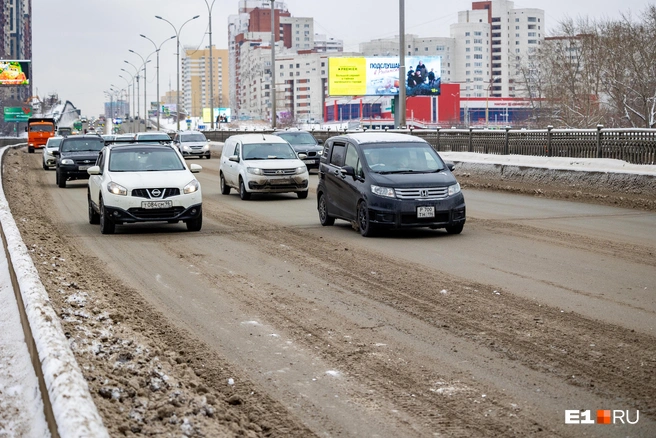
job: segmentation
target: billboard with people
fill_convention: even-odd
[[[420,57],[416,56],[409,56],[405,58],[406,70],[405,78],[399,78],[400,65],[398,57],[387,57],[329,58],[328,67],[328,91],[330,96],[377,95],[398,95],[400,86],[405,86],[406,96],[427,95],[439,95],[441,82],[441,57],[437,56]]]
[[[30,65],[31,61],[11,60],[0,60],[0,86],[5,85],[29,85]]]

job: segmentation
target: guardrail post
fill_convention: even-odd
[[[547,129],[547,144],[546,149],[547,157],[551,157],[552,155],[552,150],[551,146],[552,140],[552,132],[553,126],[548,124]]]
[[[597,127],[597,158],[602,158],[601,141],[601,130],[602,130],[604,126],[602,124],[598,124]]]
[[[510,126],[506,126],[505,129],[505,138],[504,151],[504,155],[509,155],[509,136]]]
[[[473,152],[473,137],[472,139],[473,133],[473,127],[470,127],[469,130],[469,141],[468,152]]]

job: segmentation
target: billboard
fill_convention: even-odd
[[[407,96],[424,95],[439,95],[441,82],[441,56],[409,56],[405,58],[406,64],[406,78],[399,78],[399,57],[367,57],[347,58],[331,57],[328,61],[328,95],[333,96],[380,96],[384,95],[393,96],[399,94],[399,87],[404,86]]]
[[[32,115],[32,107],[4,107],[4,122],[26,122]]]
[[[231,108],[222,108],[214,108],[213,115],[214,113],[215,122],[229,122],[231,118]],[[202,119],[204,123],[211,123],[211,119],[210,108],[203,108],[203,114]]]
[[[30,63],[32,61],[16,60],[0,60],[0,86],[5,85],[29,85]]]

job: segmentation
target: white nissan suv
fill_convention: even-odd
[[[90,176],[88,184],[88,215],[90,224],[100,224],[101,234],[113,234],[117,224],[144,222],[165,222],[172,223],[185,222],[189,231],[199,231],[202,226],[202,197],[200,184],[193,174],[199,172],[203,168],[195,163],[188,167],[179,152],[171,145],[139,143],[106,145],[101,151],[95,166],[87,169]]]

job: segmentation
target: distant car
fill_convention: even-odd
[[[297,153],[298,154],[304,154],[307,156],[303,160],[308,169],[319,169],[320,158],[323,151],[323,141],[316,139],[309,131],[295,130],[286,131],[277,132],[273,133],[289,142]]]
[[[56,158],[53,154],[54,151],[59,149],[61,142],[65,137],[63,136],[55,136],[48,139],[46,144],[43,150],[43,156],[42,165],[44,170],[48,170],[52,167],[56,167]]]
[[[144,222],[166,222],[170,223],[185,222],[189,231],[199,231],[202,226],[202,197],[200,184],[193,174],[200,171],[203,167],[192,163],[188,168],[183,158],[172,145],[149,144],[113,144],[104,147],[99,155],[97,165],[88,169],[89,178],[88,187],[88,214],[90,224],[100,224],[101,234],[113,234],[117,224]]]
[[[211,152],[209,146],[209,141],[201,131],[179,131],[175,136],[172,143],[177,147],[184,157],[190,157],[194,156],[200,158],[211,159]]]
[[[300,199],[307,198],[309,186],[309,175],[306,167],[289,143],[280,137],[269,134],[245,134],[231,136],[226,139],[221,156],[219,168],[221,194],[228,195],[232,187],[239,191],[241,200],[249,200],[252,193],[274,193],[295,192]],[[302,154],[300,158],[306,157]]]
[[[138,141],[142,140],[153,141],[159,141],[168,144],[172,142],[171,137],[167,133],[163,132],[152,131],[150,132],[140,132],[135,134],[135,140]]]
[[[450,234],[458,234],[462,232],[466,219],[465,200],[458,183],[452,172],[453,163],[445,163],[428,142],[416,136],[392,133],[359,133],[331,137],[326,144],[326,151],[321,161],[317,191],[317,205],[320,223],[324,226],[334,225],[335,218],[355,222],[363,236],[371,236],[383,229],[395,229],[416,227],[443,228]]]
[[[94,165],[100,151],[104,146],[104,140],[98,135],[91,134],[89,135],[80,135],[67,137],[62,140],[57,151],[53,151],[53,155],[57,156],[56,165],[56,184],[61,188],[65,188],[68,180],[89,179],[87,169]]]

